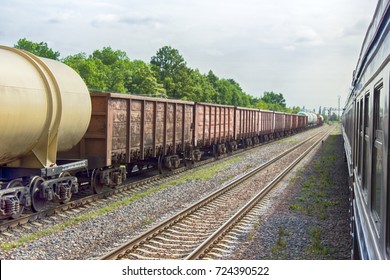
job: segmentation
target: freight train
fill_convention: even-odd
[[[94,92],[90,93],[79,75],[69,67],[57,61],[38,57],[22,50],[0,46],[0,184],[0,218],[17,218],[27,206],[34,211],[41,211],[45,209],[48,201],[68,202],[81,188],[90,188],[96,193],[102,192],[103,188],[119,186],[133,170],[142,170],[153,167],[163,172],[177,168],[184,163],[190,165],[206,155],[218,156],[297,132],[308,126],[308,116],[231,106],[155,98],[125,94]]]
[[[390,193],[388,172],[389,168],[389,125],[390,51],[390,5],[388,0],[380,0],[377,5],[374,16],[370,24],[363,43],[357,65],[353,75],[352,86],[348,96],[342,117],[344,144],[349,173],[349,184],[351,192],[351,219],[352,257],[356,259],[390,259]]]

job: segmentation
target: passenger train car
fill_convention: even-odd
[[[343,114],[343,131],[344,143],[350,178],[349,183],[351,191],[351,233],[353,241],[352,257],[362,259],[390,259],[390,206],[389,155],[389,124],[390,50],[390,37],[389,33],[390,27],[390,5],[388,0],[380,0],[377,5],[374,16],[370,24],[363,43],[357,65],[353,75],[352,86],[346,102]]]

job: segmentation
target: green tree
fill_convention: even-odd
[[[23,38],[18,40],[18,42],[13,46],[16,48],[28,51],[38,56],[52,59],[57,60],[59,60],[60,54],[58,51],[55,51],[48,47],[47,43],[43,42],[37,43],[30,41],[25,38]]]
[[[264,92],[264,94],[262,98],[262,100],[269,104],[275,104],[272,106],[279,108],[285,108],[286,106],[286,102],[282,94],[281,93],[277,94],[271,91],[272,92]]]
[[[198,69],[191,71],[191,78],[194,84],[193,90],[194,92],[194,97],[193,101],[212,103],[214,99],[218,94],[218,93],[214,87],[210,82],[207,76],[206,75],[202,75]]]
[[[162,84],[166,90],[168,97],[179,99],[188,100],[192,100],[196,99],[195,86],[191,74],[191,69],[187,67],[184,58],[180,54],[178,50],[173,48],[169,46],[165,46],[158,50],[155,56],[151,57],[151,62],[152,70],[156,73],[158,82]]]
[[[158,73],[160,80],[164,81],[163,80],[168,77],[174,77],[180,71],[186,68],[186,63],[184,59],[180,54],[178,50],[169,46],[164,46],[157,51],[156,55],[151,58],[151,62],[153,69]]]
[[[118,50],[114,50],[110,47],[105,47],[101,50],[96,50],[87,58],[85,53],[75,55],[67,57],[62,61],[77,71],[84,80],[90,89],[125,93],[129,91],[126,87],[131,81],[131,62],[125,52]]]
[[[100,60],[95,60],[91,58],[87,58],[85,53],[80,53],[75,55],[69,56],[64,59],[63,62],[75,70],[83,79],[89,89],[94,90],[107,90],[108,86],[108,79],[107,75],[106,70],[103,64]]]
[[[162,84],[159,84],[150,66],[144,62],[140,60],[135,60],[130,63],[131,80],[129,78],[125,84],[127,91],[133,94],[154,96],[163,97],[167,97],[166,92]]]

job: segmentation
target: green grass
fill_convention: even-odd
[[[322,155],[313,163],[314,169],[312,175],[301,182],[301,188],[298,196],[290,205],[290,210],[295,211],[310,216],[314,216],[320,221],[325,221],[329,218],[328,213],[329,209],[338,205],[341,201],[331,198],[328,190],[335,184],[335,182],[332,176],[334,165],[338,158],[336,151],[336,137],[329,137],[327,141],[324,144]],[[310,243],[305,250],[309,257],[318,258],[328,258],[331,253],[332,255],[332,249],[323,245],[323,237],[319,227],[314,227],[307,230],[310,237]]]
[[[172,180],[161,185],[165,187],[170,186],[181,185],[188,181],[201,181],[208,180],[215,176],[215,174],[216,174],[226,167],[226,165],[233,163],[239,160],[241,158],[237,157],[236,157],[214,165],[208,168],[205,168],[197,170],[193,172],[190,172],[180,176],[178,179]]]
[[[339,204],[339,202],[331,199],[327,191],[330,186],[335,183],[332,177],[333,166],[337,158],[334,151],[335,147],[335,140],[332,136],[325,144],[324,152],[320,158],[314,162],[314,174],[312,175],[302,182],[302,187],[298,198],[290,206],[291,210],[300,212],[309,215],[316,215],[321,220],[327,220],[327,210],[328,208]]]
[[[271,248],[271,258],[274,259],[286,259],[287,239],[289,236],[290,235],[289,232],[284,229],[284,228],[280,226],[278,230],[278,237],[275,243]]]
[[[326,246],[322,244],[322,240],[321,231],[319,227],[315,226],[316,227],[312,227],[309,231],[310,240],[310,244],[306,247],[306,251],[309,257],[316,258],[318,257],[316,256],[321,256],[325,258],[329,258],[333,252],[333,250],[327,246]]]

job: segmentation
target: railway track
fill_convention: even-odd
[[[210,252],[220,244],[226,235],[236,227],[240,227],[239,223],[258,208],[255,208],[261,201],[284,176],[319,143],[329,134],[330,130],[322,131],[271,160],[257,167],[228,183],[222,188],[157,226],[100,258],[103,259],[192,259],[210,257]],[[251,184],[248,180],[254,176],[261,176],[263,184]]]
[[[84,191],[80,194],[75,194],[71,201],[63,204],[49,203],[47,209],[39,212],[26,212],[16,219],[4,220],[0,222],[0,232],[4,232],[11,229],[41,220],[43,220],[51,216],[61,213],[66,213],[67,211],[81,207],[85,207],[101,200],[117,195],[128,196],[147,187],[148,184],[165,179],[183,172],[187,170],[185,166],[168,173],[155,175],[150,177],[133,181],[129,181],[124,184],[113,189],[105,189],[101,194],[88,194],[88,191]],[[195,164],[193,167],[199,167],[210,163],[216,159],[209,159]]]
[[[148,187],[148,184],[166,179],[170,177],[184,172],[190,168],[182,167],[165,174],[153,175],[143,179],[136,179],[132,178],[133,181],[129,181],[124,184],[113,189],[105,189],[101,194],[91,194],[84,190],[82,193],[74,195],[71,201],[63,204],[49,203],[47,209],[40,212],[30,212],[26,211],[19,218],[0,221],[0,233],[19,227],[33,223],[39,222],[53,216],[83,207],[87,207],[103,199],[118,195],[123,196],[128,196],[136,192]],[[211,158],[195,163],[191,168],[191,169],[207,165],[216,160],[215,158]],[[236,152],[232,155],[238,155],[249,150],[247,149],[242,149]],[[254,146],[254,148],[280,140],[278,139]]]

